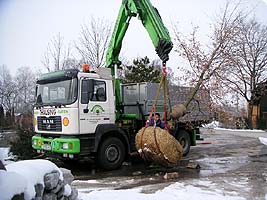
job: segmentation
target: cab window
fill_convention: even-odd
[[[92,96],[91,101],[106,101],[106,85],[104,81],[100,81],[96,80],[94,82],[94,92]]]
[[[82,104],[86,104],[90,101],[98,101],[102,102],[106,101],[106,85],[105,81],[94,80],[90,79],[85,79],[82,81],[81,88],[81,102]]]

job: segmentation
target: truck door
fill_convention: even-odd
[[[106,81],[104,80],[100,80],[84,78],[81,83],[81,91],[79,107],[80,115],[80,133],[94,133],[97,125],[99,124],[110,123],[109,111],[108,104],[107,90]]]

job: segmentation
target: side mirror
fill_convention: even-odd
[[[88,107],[87,109],[86,107],[83,111],[84,113],[88,113],[89,111]]]

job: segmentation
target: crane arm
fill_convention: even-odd
[[[164,25],[162,20],[157,10],[152,5],[149,0],[123,0],[118,15],[114,29],[107,52],[106,59],[106,67],[111,68],[116,64],[120,65],[119,55],[121,50],[122,42],[129,25],[131,18],[138,16],[149,35],[151,39],[157,53],[161,60],[165,63],[169,58],[169,53],[173,46],[169,33],[167,29]]]
[[[121,50],[122,44],[123,39],[127,30],[129,26],[130,21],[132,17],[138,17],[141,21],[144,27],[147,31],[150,37],[155,48],[156,52],[162,61],[164,65],[169,58],[169,54],[173,46],[169,33],[167,29],[164,25],[162,20],[157,10],[152,5],[149,0],[122,0],[122,2],[117,18],[116,22],[106,55],[106,67],[111,69],[111,75],[115,77],[114,83],[117,117],[122,113],[121,107],[122,103],[120,91],[120,80],[116,76],[116,69],[121,63],[119,59],[119,55]]]

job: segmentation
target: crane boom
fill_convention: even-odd
[[[127,30],[129,26],[130,21],[132,17],[138,17],[147,31],[150,37],[155,48],[156,52],[164,64],[168,61],[169,57],[169,53],[173,46],[169,33],[167,29],[164,25],[162,20],[157,10],[151,3],[149,0],[122,0],[122,4],[119,11],[113,32],[107,52],[106,59],[106,67],[111,69],[111,75],[115,77],[114,83],[116,106],[117,114],[117,118],[120,116],[122,103],[120,89],[120,80],[116,76],[116,69],[121,63],[119,59],[119,55],[121,50],[122,44],[123,39]]]
[[[149,0],[123,0],[118,15],[116,22],[107,52],[106,59],[106,67],[111,68],[116,64],[118,65],[120,64],[119,55],[121,50],[122,42],[129,25],[131,18],[138,16],[149,35],[151,39],[157,53],[161,60],[165,63],[169,58],[168,54],[171,50],[173,45],[167,29],[164,25],[162,20],[157,10],[151,3]]]

